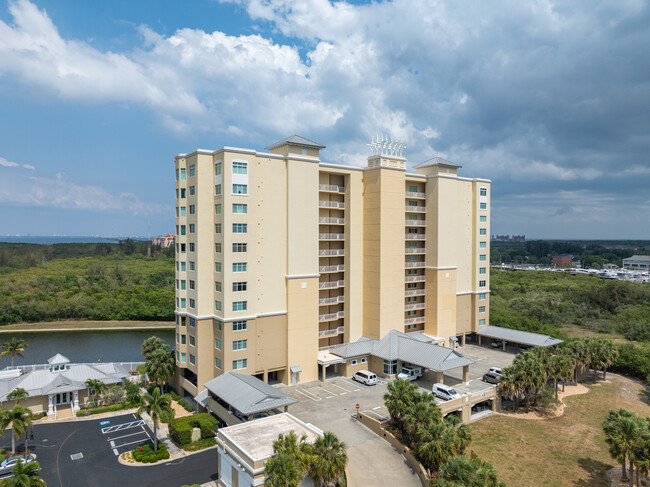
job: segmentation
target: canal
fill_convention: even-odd
[[[38,364],[47,363],[48,359],[57,353],[64,355],[73,363],[145,361],[141,351],[141,344],[145,339],[155,335],[161,338],[174,349],[174,329],[149,330],[125,329],[119,330],[70,331],[52,332],[9,333],[0,335],[0,344],[7,342],[13,337],[20,338],[28,344],[28,348],[23,352],[24,359],[16,355],[13,365]],[[11,356],[0,359],[0,370],[11,365]]]

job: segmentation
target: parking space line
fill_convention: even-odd
[[[125,443],[119,446],[118,448],[121,448],[132,444],[139,443],[144,443],[140,440],[136,441],[130,442],[129,443]],[[147,435],[147,439],[144,442],[148,442],[151,441],[153,444],[153,442]]]
[[[337,394],[333,392],[328,390],[323,387],[319,386],[315,386],[314,389],[321,389],[327,393],[327,394],[331,394],[325,398],[327,399],[333,397]]]
[[[340,393],[339,394],[339,395],[343,395],[347,394],[351,391],[339,385],[334,383],[331,383],[328,385],[336,387],[346,392]]]
[[[138,420],[132,422],[124,423],[101,428],[102,433],[105,434],[113,432],[136,427],[144,425],[144,420]]]
[[[118,453],[117,449],[113,449],[114,454],[117,456],[119,455],[119,451]]]
[[[307,391],[299,390],[297,388],[296,392],[303,395],[309,399],[313,400],[314,401],[320,401],[323,399],[318,396]]]
[[[358,391],[362,390],[358,387],[358,384],[356,384],[344,378],[340,378],[340,380],[349,384],[356,388],[354,390],[354,391]]]
[[[378,406],[371,409],[375,410],[379,409],[384,406]]]
[[[142,433],[147,434],[146,431],[142,430],[141,431],[113,438],[110,439],[112,440],[116,440],[127,437],[137,435],[144,434]]]

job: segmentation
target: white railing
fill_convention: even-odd
[[[418,213],[426,212],[426,207],[422,206],[406,206],[405,209],[406,212],[420,212]]]
[[[424,254],[426,253],[426,249],[424,248],[406,248],[405,251],[406,254]]]
[[[345,330],[344,326],[340,326],[335,329],[319,331],[319,338],[328,338],[332,337],[337,336],[344,333]],[[327,347],[325,347],[318,349],[321,350]]]
[[[343,272],[345,267],[345,266],[341,264],[341,265],[319,266],[319,272],[324,273],[339,272]]]
[[[345,234],[337,233],[319,233],[319,239],[322,240],[344,240],[345,238]]]
[[[138,366],[146,362],[92,362],[90,363],[74,363],[64,364],[67,365],[73,366],[80,365],[96,366],[98,365],[110,363],[124,367],[128,370],[136,370]],[[10,370],[17,369],[24,373],[30,372],[38,370],[50,370],[53,366],[49,364],[33,364],[31,365],[8,366],[1,370]]]
[[[334,192],[339,193],[343,193],[345,192],[345,188],[340,186],[332,185],[319,184],[319,190],[321,191]]]
[[[344,256],[344,249],[321,249],[323,250],[319,250],[319,256],[323,257]]]
[[[319,305],[335,305],[339,304],[344,303],[344,297],[342,294],[341,296],[337,296],[319,299]]]
[[[332,224],[343,225],[344,223],[344,218],[323,217],[319,217],[319,223],[324,224]]]
[[[425,234],[406,234],[405,237],[406,240],[425,240]]]
[[[424,317],[414,317],[416,318],[411,318],[405,319],[405,324],[418,324],[426,322]]]
[[[344,311],[340,311],[338,312],[319,315],[319,322],[323,322],[334,321],[345,317],[345,313]]]
[[[342,287],[344,287],[345,280],[337,280],[339,281],[334,281],[320,282],[319,285],[319,289],[332,289]]]
[[[408,282],[422,282],[426,280],[426,276],[422,275],[416,275],[412,276],[406,276],[405,281]]]
[[[405,225],[408,226],[426,226],[426,221],[424,220],[418,220],[406,219],[405,221]]]
[[[425,307],[425,303],[413,303],[415,304],[411,304],[405,305],[405,311],[414,310],[424,309]]]
[[[324,208],[331,208],[344,209],[345,207],[345,203],[343,202],[329,201],[321,201],[323,200],[319,201],[319,207]]]
[[[415,192],[411,192],[407,191],[405,194],[407,198],[415,198],[424,199],[426,198],[426,194],[425,193]]]
[[[405,296],[416,296],[425,295],[426,291],[425,289],[417,289],[413,290],[406,290],[405,292]]]
[[[420,261],[416,262],[406,262],[405,265],[406,268],[421,268],[425,267],[425,262],[423,261]]]

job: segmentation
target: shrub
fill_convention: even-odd
[[[179,446],[188,445],[191,441],[192,428],[197,427],[201,428],[201,437],[204,438],[214,437],[217,427],[218,421],[207,413],[202,413],[175,419],[169,425],[169,431],[171,439]]]
[[[214,436],[207,438],[201,438],[203,439],[188,444],[183,447],[184,450],[190,452],[202,450],[210,447],[216,445],[216,440]]]
[[[31,419],[34,421],[34,420],[38,420],[43,418],[43,417],[47,416],[47,413],[45,412],[40,412],[42,413],[33,414]]]
[[[157,452],[154,452],[153,445],[149,444],[141,447],[138,447],[132,451],[132,456],[136,462],[145,463],[154,463],[158,461],[168,459],[170,455],[165,445],[159,442],[158,443],[158,448]]]
[[[171,389],[170,390],[168,394],[172,397],[173,400],[177,401],[177,402],[181,400],[181,397],[175,390]]]
[[[81,410],[76,413],[78,417],[82,417],[91,414],[99,414],[109,412],[119,411],[125,409],[125,404],[121,403],[119,404],[89,409]]]
[[[181,405],[186,411],[191,412],[195,412],[195,408],[196,409],[192,404],[190,404],[183,399],[181,399],[177,401],[179,405]]]

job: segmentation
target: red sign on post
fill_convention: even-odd
[[[356,404],[356,409],[358,410],[360,406],[358,405],[360,404]]]

